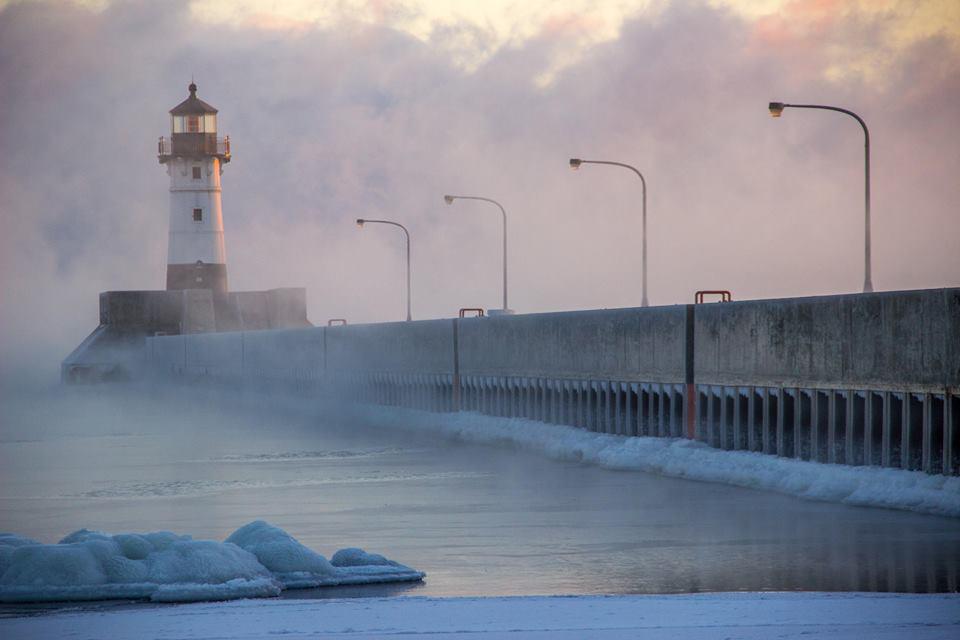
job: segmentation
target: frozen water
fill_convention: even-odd
[[[688,439],[616,436],[518,418],[497,418],[471,413],[439,414],[414,410],[366,406],[353,410],[361,421],[392,429],[399,428],[435,432],[467,442],[516,446],[562,460],[582,461],[614,469],[643,471],[663,475],[775,491],[803,498],[861,506],[894,508],[951,517],[960,517],[960,477],[928,474],[918,471],[873,467],[859,467],[803,461],[744,451],[722,451]]]
[[[0,637],[13,638],[109,637],[113,640],[140,640],[145,637],[238,640],[270,638],[344,638],[366,640],[389,637],[415,639],[514,640],[518,638],[561,640],[632,640],[636,638],[668,640],[712,640],[719,638],[766,640],[773,638],[840,640],[882,639],[937,640],[960,637],[960,622],[957,615],[960,598],[957,594],[936,595],[795,593],[718,593],[685,595],[632,596],[340,599],[319,602],[308,600],[264,600],[213,604],[199,603],[175,607],[147,607],[94,611],[64,611],[55,614],[0,618]]]
[[[336,567],[320,555],[304,546],[286,532],[263,521],[255,521],[236,531],[224,542],[194,540],[190,537],[167,532],[113,535],[82,529],[69,535],[56,544],[44,544],[12,534],[0,534],[0,602],[46,602],[51,601],[149,598],[154,601],[177,602],[277,596],[283,588],[292,588],[421,580],[425,574],[354,547],[343,551],[353,562]]]

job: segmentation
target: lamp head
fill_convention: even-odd
[[[571,168],[571,169],[575,170],[579,169],[582,163],[582,160],[577,158],[572,158],[569,160],[569,164]]]
[[[781,116],[785,106],[787,106],[781,102],[770,102],[768,107],[770,112],[771,116],[776,118]]]
[[[451,195],[444,195],[444,200],[446,204],[450,205],[454,202],[455,197]]]
[[[363,227],[365,220],[363,219],[358,219],[357,218],[356,223],[358,226],[359,227]]]

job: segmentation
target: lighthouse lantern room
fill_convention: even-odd
[[[166,290],[209,289],[217,293],[227,293],[227,276],[221,198],[221,176],[223,165],[230,161],[230,137],[217,137],[217,109],[196,97],[197,85],[190,83],[189,97],[171,110],[171,137],[160,137],[158,148],[159,162],[166,165],[170,181],[170,214]]]

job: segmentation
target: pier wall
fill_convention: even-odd
[[[151,337],[147,339],[149,368],[156,376],[216,380],[258,388],[439,411],[467,410],[508,417],[521,417],[627,436],[693,437],[719,448],[745,450],[831,463],[872,464],[956,475],[960,456],[960,288],[869,294],[405,322],[298,329]]]
[[[727,384],[751,384],[891,388],[924,391],[960,386],[960,289],[945,289],[910,291],[697,305],[695,364],[698,380]]]

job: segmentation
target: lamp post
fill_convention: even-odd
[[[865,243],[864,254],[865,273],[864,278],[863,292],[868,293],[873,291],[871,272],[871,218],[870,175],[870,140],[867,125],[861,117],[852,111],[837,107],[823,105],[803,104],[790,104],[779,102],[770,102],[768,106],[771,116],[775,118],[781,117],[783,110],[788,107],[793,108],[802,108],[828,110],[843,113],[852,117],[859,123],[863,130],[865,138],[865,181],[864,185],[865,191],[865,222],[864,239]]]
[[[619,162],[610,161],[586,160],[576,158],[572,158],[568,161],[572,170],[578,170],[582,164],[594,164],[609,165],[621,167],[631,170],[640,178],[642,186],[642,295],[641,306],[645,307],[649,306],[647,293],[647,188],[645,179],[641,172],[631,165]]]
[[[444,195],[444,200],[448,205],[452,205],[455,199],[470,200],[476,200],[490,203],[496,205],[500,210],[502,215],[503,229],[503,266],[502,270],[503,274],[503,312],[509,311],[508,302],[508,286],[507,253],[507,217],[504,207],[497,201],[489,198],[477,196],[449,195]]]
[[[412,321],[411,308],[411,297],[410,242],[410,236],[408,230],[403,225],[396,222],[386,220],[366,219],[356,219],[357,225],[362,228],[366,223],[375,223],[391,225],[399,228],[404,232],[406,239],[406,283],[407,321]]]

